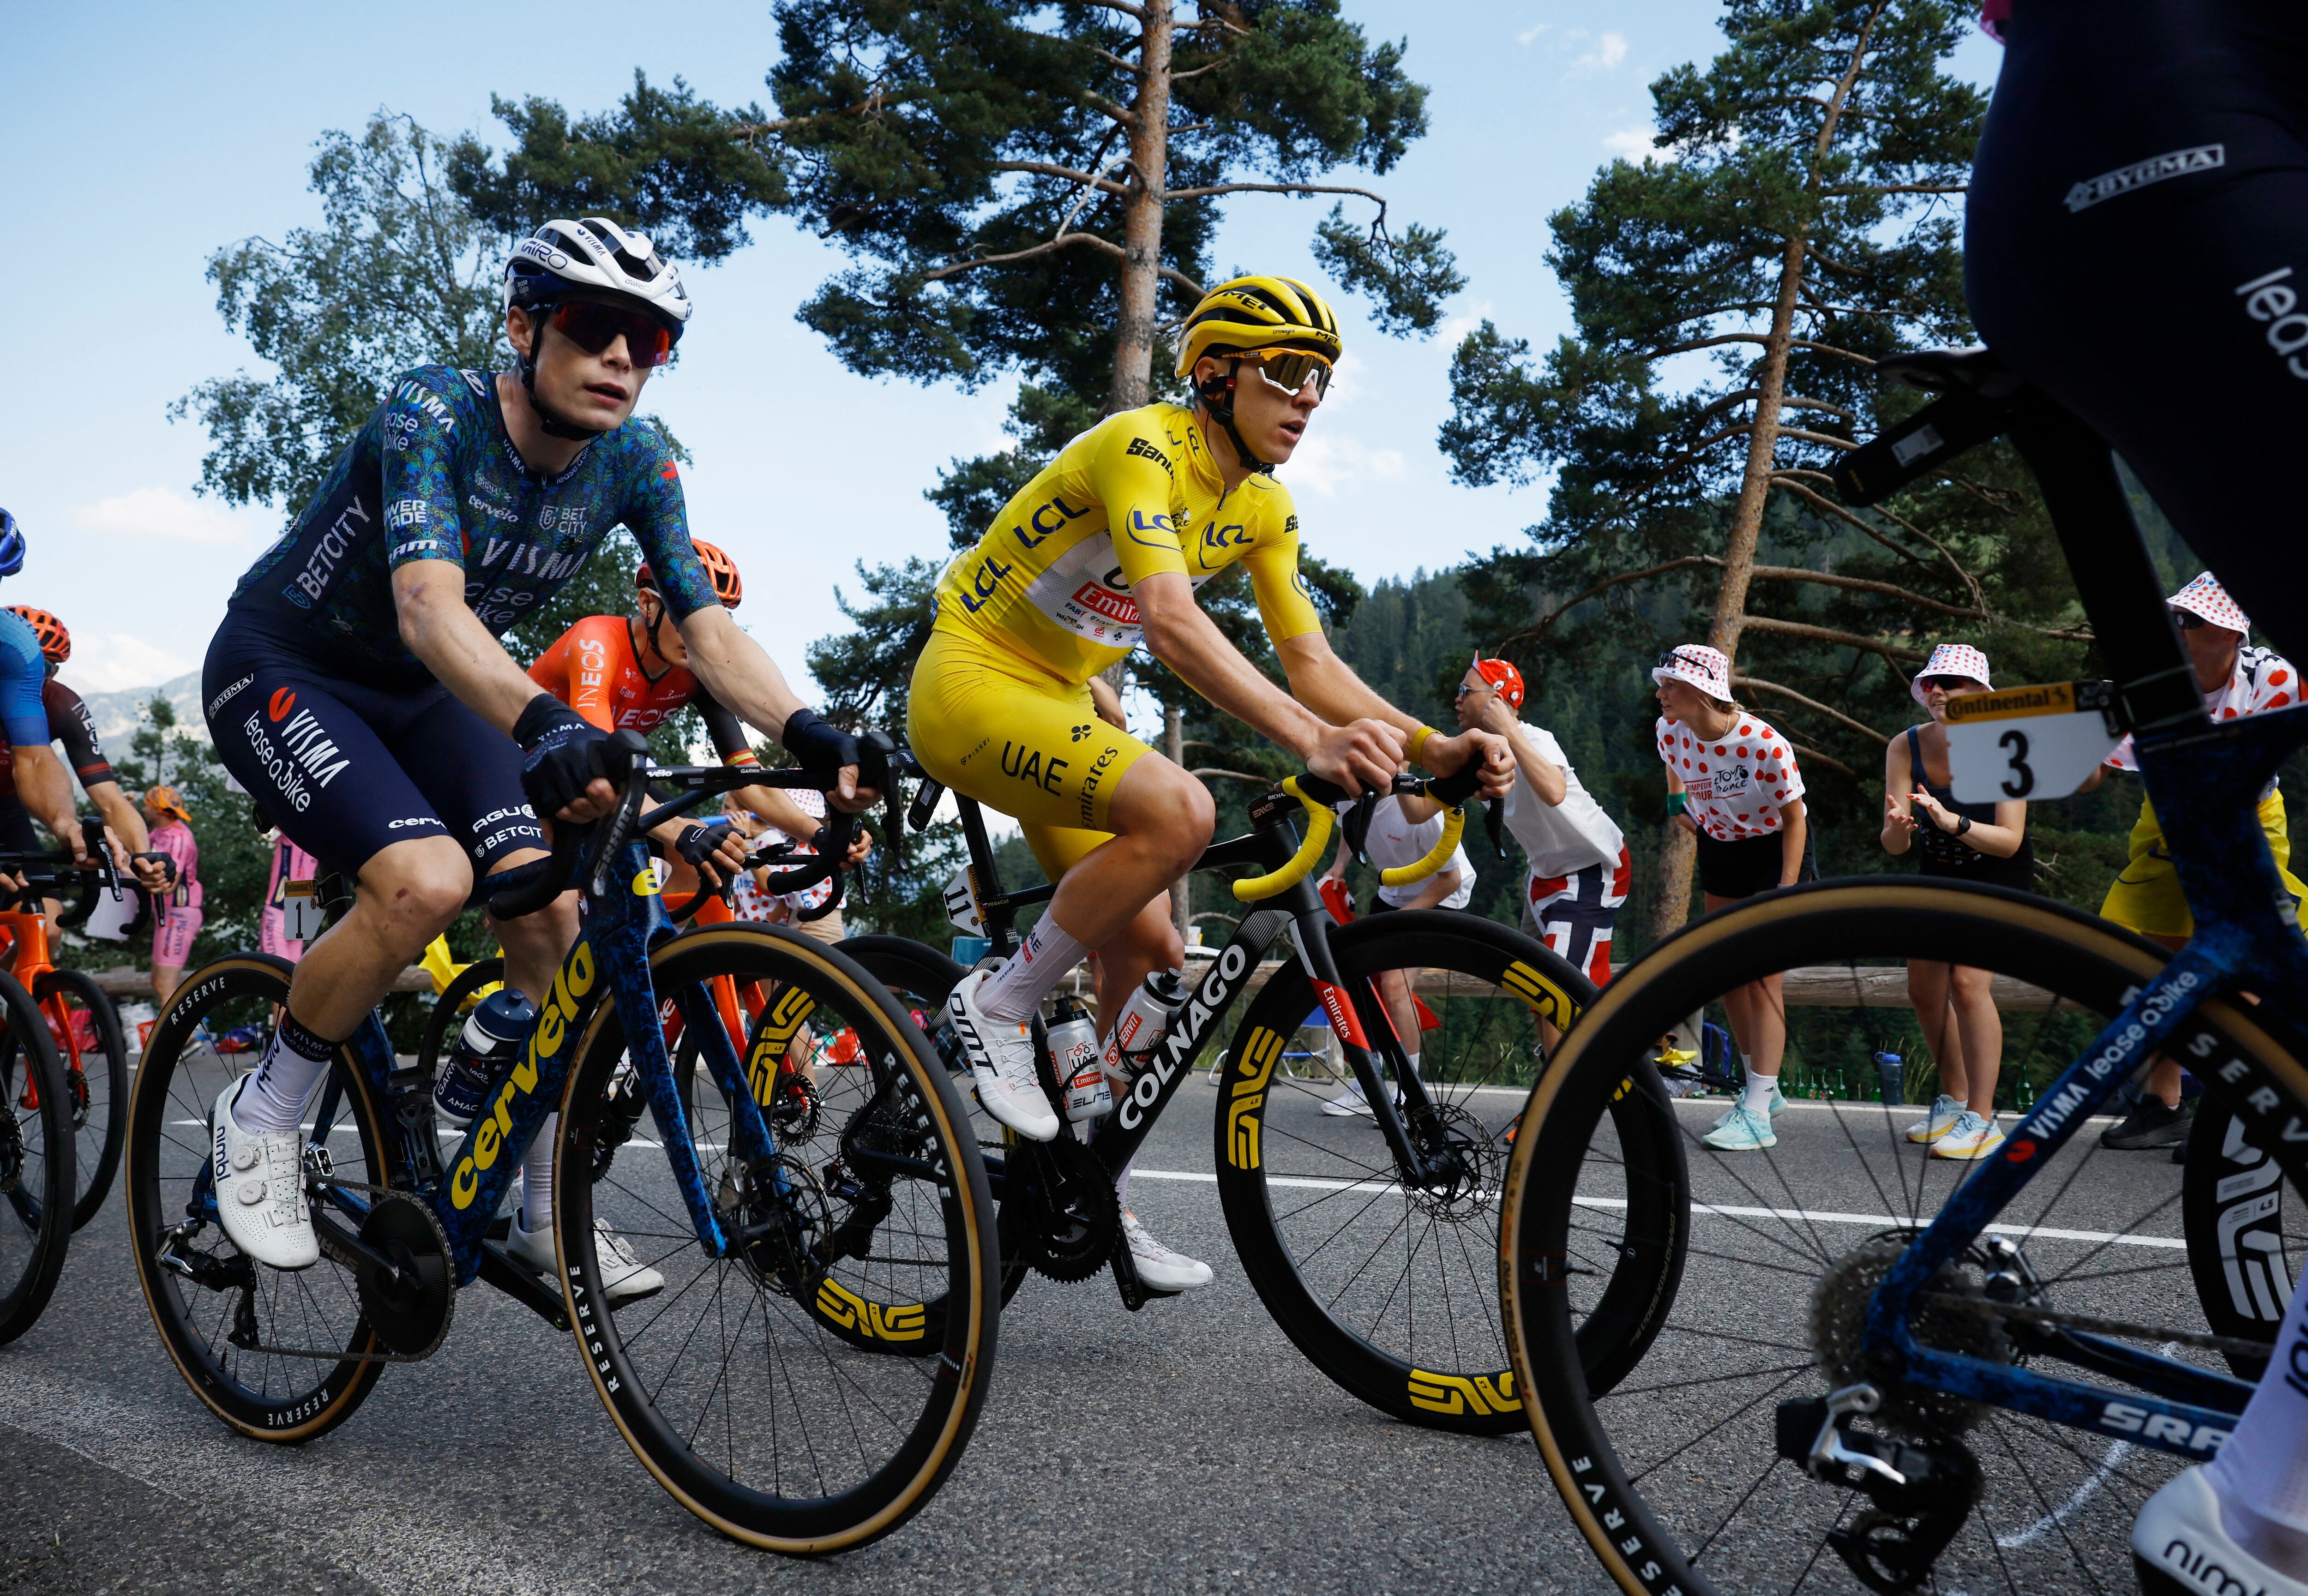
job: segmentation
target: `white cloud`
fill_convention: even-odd
[[[1623,34],[1606,31],[1598,37],[1593,48],[1577,57],[1572,64],[1575,71],[1599,72],[1615,69],[1623,62],[1628,52],[1628,41]]]
[[[1518,43],[1527,47],[1550,30],[1551,24],[1541,22],[1517,35]]]
[[[1386,449],[1374,451],[1369,458],[1369,464],[1374,476],[1388,478],[1399,478],[1404,475],[1406,465],[1405,458],[1399,450]]]
[[[1647,124],[1623,129],[1606,135],[1601,142],[1605,150],[1616,156],[1639,164],[1644,158],[1660,154],[1655,144],[1655,130]]]
[[[198,660],[185,658],[154,646],[134,634],[74,631],[73,656],[64,674],[76,689],[85,693],[102,693],[157,685],[185,674],[198,667]]]
[[[194,498],[169,487],[148,487],[72,510],[74,522],[88,529],[136,537],[209,545],[241,543],[258,534],[247,520],[211,501]]]
[[[1372,449],[1353,434],[1313,429],[1294,452],[1287,466],[1288,482],[1295,494],[1304,490],[1333,500],[1343,491],[1352,491],[1374,478],[1399,479],[1407,475],[1407,459],[1400,450],[1391,448]]]
[[[1438,326],[1436,341],[1440,346],[1454,349],[1468,335],[1478,330],[1483,321],[1494,314],[1494,303],[1486,298],[1470,305],[1462,313],[1445,317]]]

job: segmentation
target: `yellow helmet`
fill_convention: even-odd
[[[1343,349],[1334,313],[1320,295],[1302,281],[1276,276],[1254,275],[1232,279],[1207,291],[1186,319],[1180,343],[1176,375],[1186,376],[1201,356],[1213,351],[1282,348],[1305,349],[1336,363]]]

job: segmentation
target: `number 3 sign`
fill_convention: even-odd
[[[2122,740],[2103,708],[2111,699],[2108,683],[2088,682],[2057,683],[1950,697],[1946,706],[1952,792],[1959,802],[1980,802],[2063,797],[2076,791]]]

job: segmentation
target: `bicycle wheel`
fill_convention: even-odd
[[[2002,1078],[2039,1086],[2065,1068],[2167,956],[2151,944],[2059,905],[1992,889],[1892,880],[1826,885],[1770,895],[1690,926],[1606,987],[1532,1094],[1508,1174],[1499,1276],[1524,1403],[1555,1486],[1613,1580],[1626,1592],[1906,1590],[2130,1590],[2129,1531],[2140,1505],[2188,1459],[1907,1384],[1865,1352],[1863,1326],[1874,1288],[1972,1166],[1907,1139],[1921,1111],[1861,1100],[1876,1051],[1914,1057],[1920,1040],[1905,964],[1952,965],[1987,974],[1985,998],[2002,1021]],[[2180,1171],[2166,1156],[2106,1151],[2089,1124],[2074,1133],[1908,1316],[1918,1343],[2125,1389],[2125,1357],[2160,1351],[2197,1367],[2192,1386],[2240,1405],[2189,1260],[2217,1239],[2187,1233]],[[1610,1099],[1662,1031],[1697,1012],[1732,1018],[1752,1052],[1777,1015],[1787,1037],[1780,1081],[1799,1089],[1761,1149],[1710,1147],[1710,1104],[1675,1105],[1692,1200],[1687,1264],[1671,1310],[1642,1366],[1607,1393],[1589,1389],[1572,1333],[1589,1285],[1574,1266],[1617,1223],[1615,1212],[1582,1204],[1581,1164],[1602,1158]],[[2212,1002],[2177,1037],[2175,1056],[2199,1060],[2215,1103],[2260,1125],[2301,1110],[2308,1074],[2249,1008]],[[1896,1503],[1804,1472],[1831,1392],[1865,1384],[1882,1403],[1858,1428],[1922,1449],[1937,1484]],[[2275,1155],[2296,1186],[2304,1155],[2297,1146]],[[1971,1002],[1973,1049],[1985,1056],[1985,1015]],[[1629,1159],[1622,1175],[1631,1190],[1658,1178]],[[2035,1157],[2036,1143],[2016,1138],[1993,1157]],[[2296,1265],[2269,1257],[2287,1282]]]
[[[897,936],[863,935],[845,940],[840,946],[915,1017],[952,1078],[968,1116],[970,1134],[986,1163],[998,1209],[1004,1206],[1006,1190],[1005,1131],[977,1102],[966,1055],[945,1015],[944,1002],[969,968],[926,944]],[[1000,1302],[1006,1308],[1033,1271],[1007,1242],[1008,1228],[998,1225],[1005,1238],[1000,1283]]]
[[[1442,1133],[1458,1156],[1453,1178],[1405,1183],[1371,1118],[1323,1112],[1344,1084],[1327,1027],[1313,1032],[1322,1050],[1290,1046],[1321,1006],[1302,965],[1286,961],[1259,993],[1238,1026],[1222,1072],[1214,1131],[1219,1190],[1233,1241],[1260,1299],[1301,1351],[1348,1392],[1410,1423],[1462,1433],[1508,1434],[1524,1424],[1498,1313],[1495,1266],[1498,1193],[1508,1146],[1504,1135],[1529,1083],[1547,1067],[1539,1018],[1567,1025],[1594,997],[1591,982],[1520,931],[1466,914],[1408,911],[1364,920],[1331,932],[1331,948],[1375,1046],[1391,1049],[1395,1029],[1370,995],[1383,977],[1405,983],[1389,1008],[1403,1010],[1418,1042],[1418,1073],[1442,1115]],[[1622,1278],[1661,1307],[1671,1293],[1681,1215],[1671,1187],[1639,1190],[1623,1253],[1608,1260]],[[1643,1138],[1647,1157],[1674,1158],[1666,1101],[1654,1078],[1618,1107],[1625,1135]],[[1639,1332],[1591,1350],[1598,1380],[1614,1379],[1641,1351]]]
[[[4,1007],[4,1035],[0,1035],[0,1196],[6,1199],[0,1210],[0,1345],[29,1330],[47,1302],[63,1269],[71,1229],[75,1176],[75,1137],[68,1085],[44,1017],[30,995],[12,977],[0,973],[0,1007]]]
[[[129,1100],[125,1180],[132,1250],[149,1310],[173,1361],[200,1400],[235,1429],[262,1441],[297,1443],[324,1434],[351,1416],[382,1377],[383,1348],[363,1314],[353,1272],[326,1256],[306,1270],[288,1272],[256,1265],[232,1247],[217,1222],[209,1171],[211,1111],[226,1085],[260,1060],[277,1005],[286,1004],[291,965],[271,956],[243,954],[218,960],[188,975],[154,1027]],[[307,1162],[323,1150],[337,1180],[365,1185],[387,1185],[384,1122],[360,1075],[340,1057],[308,1109]],[[221,1051],[218,1042],[235,1031],[243,1040],[234,1052]]]
[[[130,1075],[126,1044],[116,1006],[90,975],[77,970],[53,969],[37,977],[32,988],[59,1051],[74,1122],[76,1188],[73,1227],[79,1230],[101,1209],[119,1164],[125,1137],[125,1112]]]
[[[2243,1119],[2218,1103],[2204,1102],[2200,1107],[2187,1142],[2182,1186],[2183,1231],[2190,1241],[2189,1260],[2200,1301],[2215,1333],[2250,1343],[2272,1345],[2288,1300],[2292,1274],[2286,1272],[2286,1259],[2308,1257],[2308,1204],[2286,1200],[2281,1166],[2268,1155]],[[2267,1351],[2234,1350],[2225,1354],[2232,1373],[2256,1382],[2268,1366]]]
[[[438,1065],[445,1055],[450,1039],[486,989],[504,983],[504,958],[493,956],[467,965],[439,995],[426,1019],[420,1035],[416,1061],[428,1078],[437,1078]]]
[[[815,1555],[862,1544],[896,1528],[924,1506],[960,1457],[990,1383],[997,1319],[994,1221],[983,1168],[949,1076],[903,1009],[857,965],[813,940],[757,925],[694,928],[659,946],[650,963],[657,989],[696,1025],[719,977],[775,992],[769,1013],[785,1040],[811,1025],[828,1042],[819,1059],[822,1111],[814,1137],[781,1145],[773,1168],[722,1159],[705,1188],[728,1232],[756,1238],[718,1259],[700,1247],[665,1146],[637,1128],[642,1106],[619,1075],[627,1045],[613,1004],[602,1005],[564,1094],[555,1165],[556,1236],[568,1312],[595,1388],[642,1463],[684,1506],[727,1534],[770,1550]],[[667,1282],[658,1295],[599,1312],[599,1226],[621,1234]],[[831,1039],[853,1036],[855,1062],[835,1062]],[[758,1044],[741,1063],[760,1072],[764,1051]]]

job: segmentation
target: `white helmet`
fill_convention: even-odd
[[[604,292],[635,300],[678,333],[693,312],[676,268],[660,257],[646,235],[628,231],[607,218],[592,217],[581,221],[550,220],[515,249],[504,273],[504,306],[531,309],[581,292]]]

